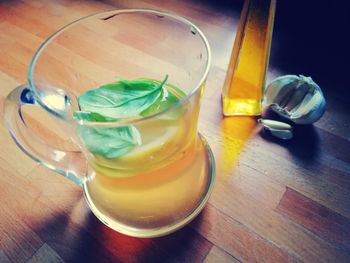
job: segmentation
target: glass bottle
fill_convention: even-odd
[[[223,114],[226,116],[232,116],[236,115],[245,116],[249,116],[260,115],[262,111],[262,104],[263,92],[265,84],[265,78],[268,65],[270,48],[273,28],[276,0],[245,0],[242,11],[233,48],[222,95],[223,103]]]

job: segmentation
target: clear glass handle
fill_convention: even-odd
[[[21,150],[35,161],[56,172],[66,177],[81,187],[86,177],[87,168],[85,159],[82,153],[78,151],[64,151],[54,148],[46,143],[45,143],[44,138],[40,138],[40,135],[33,133],[27,126],[23,118],[21,106],[26,105],[32,105],[37,107],[41,107],[36,102],[34,97],[30,90],[26,86],[22,85],[14,89],[7,97],[4,103],[4,122],[12,137]]]

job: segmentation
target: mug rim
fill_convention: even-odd
[[[99,122],[80,120],[74,119],[79,125],[96,126],[107,127],[124,126],[128,124],[132,124],[155,118],[164,114],[182,105],[198,92],[203,84],[206,80],[208,75],[211,63],[211,51],[209,42],[204,34],[197,26],[187,19],[179,15],[169,12],[161,10],[144,8],[131,8],[129,9],[114,9],[112,10],[99,12],[82,17],[67,24],[56,31],[47,38],[39,47],[36,51],[29,65],[28,74],[27,76],[28,80],[29,88],[33,93],[37,101],[44,109],[58,117],[63,118],[62,115],[52,109],[45,104],[40,97],[38,91],[35,86],[34,73],[36,62],[40,56],[45,47],[49,45],[54,39],[67,29],[84,20],[103,15],[107,15],[113,13],[113,15],[133,13],[146,13],[162,15],[169,17],[193,27],[199,35],[205,46],[207,54],[206,66],[201,78],[192,90],[183,98],[173,105],[157,113],[144,117],[133,117],[123,118],[117,121],[105,122]]]

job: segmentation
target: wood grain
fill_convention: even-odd
[[[173,0],[169,1],[133,0],[89,0],[85,1],[73,0],[15,0],[0,2],[0,116],[6,95],[15,87],[26,82],[28,65],[38,46],[51,34],[64,25],[85,15],[114,8],[137,7],[163,9],[186,17],[198,25],[208,37],[212,49],[213,61],[203,98],[198,128],[208,141],[216,157],[217,175],[216,185],[209,202],[201,214],[187,226],[172,234],[161,238],[141,239],[128,237],[111,230],[98,221],[88,209],[80,189],[61,176],[35,163],[20,151],[12,140],[3,124],[0,125],[0,262],[350,262],[350,116],[348,84],[337,77],[337,72],[343,70],[341,62],[347,54],[340,56],[340,51],[333,51],[338,41],[325,41],[330,47],[329,54],[334,54],[335,58],[318,54],[325,60],[305,61],[305,57],[315,56],[319,49],[325,50],[323,41],[313,42],[314,49],[292,42],[287,32],[298,32],[301,38],[310,40],[310,31],[315,39],[325,38],[324,33],[317,30],[309,31],[310,26],[307,22],[310,14],[298,9],[299,21],[291,22],[289,13],[303,3],[299,0],[294,6],[286,1],[278,1],[268,80],[283,74],[294,74],[305,68],[304,62],[311,68],[303,74],[315,73],[315,81],[321,85],[327,100],[327,110],[322,119],[314,125],[295,127],[295,139],[285,142],[272,138],[262,132],[255,118],[245,117],[222,118],[221,93],[237,25],[242,1],[197,1]],[[107,78],[113,73],[113,60],[118,59],[112,53],[102,61],[100,55],[116,41],[110,40],[95,45],[97,56],[90,56],[88,47],[94,40],[93,36],[81,42],[83,36],[90,32],[82,30],[79,35],[68,35],[69,41],[59,40],[54,50],[47,54],[49,61],[58,65],[57,70],[46,70],[47,77],[56,79],[67,70],[80,67],[88,82],[94,82],[89,77],[96,71],[103,72],[100,77]],[[40,133],[55,146],[66,149],[72,146],[64,131],[60,130],[47,115],[35,109],[27,108],[24,115],[31,129]],[[321,3],[312,20],[322,24],[326,21],[337,30],[348,30],[335,14],[330,14]],[[135,49],[135,41],[150,41],[146,38],[129,39],[125,36],[119,39],[118,47],[128,52]],[[156,48],[147,50],[151,60],[158,64]],[[175,57],[170,63],[175,69],[181,62]],[[136,31],[142,31],[143,26],[134,22]],[[336,57],[340,62],[329,67]],[[94,30],[99,31],[97,23]],[[63,78],[61,84],[66,85]]]
[[[12,263],[10,261],[3,251],[1,249],[0,254],[0,262],[7,263]]]
[[[231,262],[232,263],[239,263],[240,261],[236,259],[229,254],[215,246],[213,246],[206,258],[204,262],[207,263],[213,263],[218,262],[227,263]]]
[[[334,242],[345,250],[349,249],[350,241],[350,220],[343,216],[322,205],[290,188],[287,188],[276,210],[287,216],[291,220],[303,226],[320,237],[326,237],[330,242]]]
[[[51,247],[46,244],[45,244],[40,248],[38,249],[28,262],[31,263],[47,262],[58,263],[64,263],[64,261]]]

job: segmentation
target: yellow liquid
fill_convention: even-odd
[[[117,231],[131,236],[146,237],[160,236],[174,231],[188,222],[201,211],[208,197],[213,182],[214,170],[213,166],[214,161],[210,150],[205,142],[197,133],[196,129],[189,129],[188,123],[192,113],[188,111],[185,115],[175,119],[158,118],[136,125],[142,137],[142,145],[135,148],[125,155],[119,158],[111,160],[100,157],[90,160],[90,165],[95,171],[94,176],[84,184],[84,192],[90,207],[95,215],[104,223]]]
[[[260,115],[262,110],[262,104],[263,91],[265,84],[265,78],[269,57],[269,53],[273,27],[273,22],[275,10],[275,0],[246,0],[242,12],[238,28],[226,79],[223,92],[223,111],[224,115]]]

